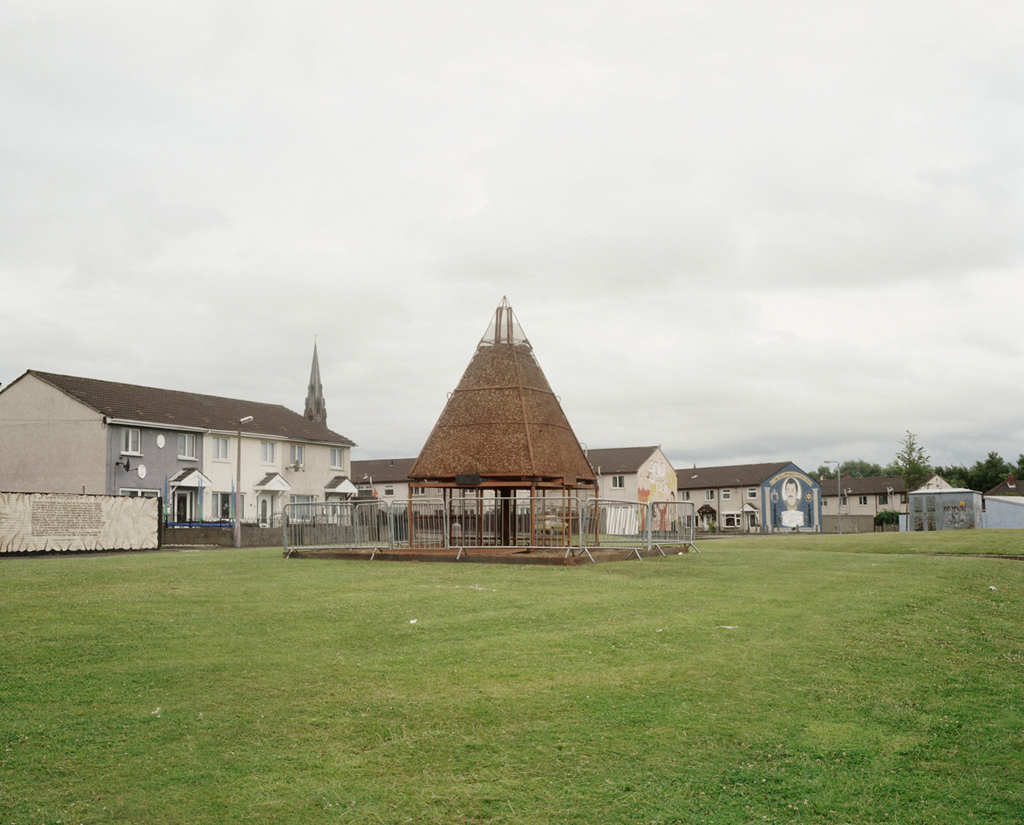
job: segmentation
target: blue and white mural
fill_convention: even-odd
[[[762,530],[766,532],[793,531],[818,532],[821,528],[821,485],[794,465],[788,467],[761,484],[762,506]]]

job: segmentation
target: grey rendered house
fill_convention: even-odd
[[[332,481],[349,473],[351,440],[328,429],[324,420],[313,420],[278,405],[28,370],[0,392],[0,490],[11,492],[46,492],[165,497],[168,522],[220,521],[233,518],[232,495],[239,476],[242,520],[269,523],[286,503],[327,499]]]

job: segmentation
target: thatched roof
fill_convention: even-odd
[[[574,487],[595,485],[596,477],[507,301],[503,299],[472,359],[425,444],[409,475],[414,480],[454,484],[456,475],[480,475],[481,484]]]

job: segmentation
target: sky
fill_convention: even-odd
[[[910,430],[936,465],[972,464],[994,450],[1013,463],[1024,450],[1024,8],[1018,0],[872,0],[834,5],[807,0],[414,2],[7,0],[0,11],[0,382],[5,386],[30,369],[275,403],[302,412],[315,342],[331,428],[356,442],[355,459],[417,456],[503,297],[507,297],[579,440],[589,448],[659,445],[676,467],[788,460],[811,472],[827,460],[890,462]]]

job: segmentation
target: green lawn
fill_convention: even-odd
[[[485,823],[886,823],[1021,822],[1024,813],[1024,562],[946,554],[1015,553],[1024,547],[1024,531],[977,531],[952,535],[804,536],[706,541],[701,553],[570,568],[460,564],[283,560],[279,549],[0,559],[0,823]]]

